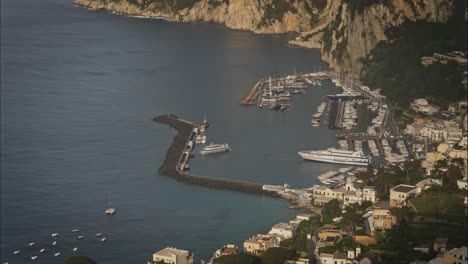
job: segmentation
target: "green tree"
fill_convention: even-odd
[[[323,206],[322,213],[323,222],[326,223],[332,223],[334,218],[338,217],[341,215],[340,202],[336,199],[334,199],[330,201]]]

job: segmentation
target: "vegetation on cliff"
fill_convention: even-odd
[[[420,63],[421,56],[430,56],[435,52],[448,52],[456,50],[466,51],[467,39],[466,33],[467,29],[464,13],[467,2],[456,1],[455,13],[447,23],[412,22],[406,23],[402,26],[387,31],[388,40],[379,42],[363,62],[363,67],[361,76],[365,84],[373,88],[381,88],[384,95],[403,106],[407,106],[414,99],[420,97],[427,97],[434,103],[444,106],[451,102],[466,98],[466,90],[462,82],[462,71],[457,69],[458,65],[453,63],[443,64],[438,63],[425,67]]]

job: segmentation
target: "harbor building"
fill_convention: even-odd
[[[390,206],[393,207],[401,207],[406,205],[406,201],[413,197],[417,194],[417,190],[418,190],[415,186],[409,185],[400,184],[390,190]]]
[[[373,204],[376,200],[376,194],[375,190],[373,186],[362,186],[362,184],[356,182],[356,178],[352,176],[348,176],[346,180],[346,184],[344,186],[333,189],[326,186],[320,185],[314,185],[312,188],[312,196],[314,199],[314,204],[317,206],[321,206],[330,201],[336,199],[343,202],[343,205],[346,206],[355,203],[361,204],[363,200],[364,201],[371,201]]]
[[[167,247],[155,253],[154,252],[152,261],[148,261],[147,263],[150,264],[154,264],[162,262],[168,264],[193,264],[193,254],[186,250],[183,250],[171,247]]]

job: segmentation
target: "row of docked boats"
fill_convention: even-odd
[[[317,108],[317,111],[313,116],[311,123],[312,127],[318,127],[320,124],[321,117],[325,110],[327,104],[326,102],[322,102]]]

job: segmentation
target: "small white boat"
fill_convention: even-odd
[[[79,232],[79,229],[72,229],[72,232]]]
[[[39,251],[42,253],[45,252],[45,248],[43,248]]]
[[[53,237],[55,237],[59,234],[57,233],[52,233],[51,236]]]
[[[97,232],[96,237],[98,237],[102,236],[102,233],[98,233]]]
[[[106,238],[105,237],[101,238],[100,242],[101,241],[102,242],[106,241]]]
[[[76,238],[81,239],[82,239],[86,236],[83,235],[81,235]]]
[[[108,208],[107,210],[106,208],[105,214],[107,215],[111,215],[115,214],[116,210],[115,208]]]
[[[109,193],[109,207],[107,210],[106,208],[105,215],[114,215],[116,213],[116,209],[112,207],[111,206],[111,193]]]
[[[57,241],[53,241],[52,244],[53,245],[55,246],[57,243]]]
[[[17,250],[13,252],[15,254],[13,255],[18,255],[20,252],[21,251]]]
[[[30,247],[34,246],[35,244],[35,242],[32,242],[28,244]]]
[[[56,257],[60,255],[62,253],[58,252],[53,254],[55,255],[53,256],[57,256]]]
[[[72,249],[74,250],[73,251],[75,252],[79,249],[76,247]]]
[[[33,256],[32,255],[31,260],[35,260],[39,257],[37,256]]]

